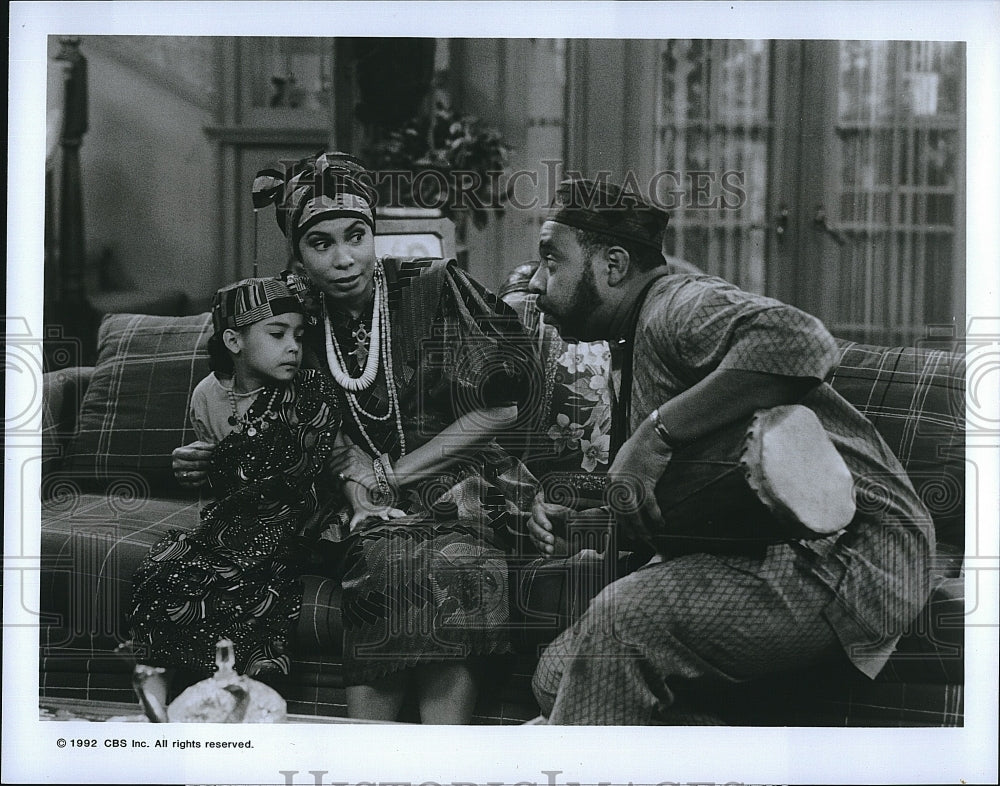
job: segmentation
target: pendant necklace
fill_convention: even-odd
[[[364,368],[366,364],[370,349],[368,343],[369,334],[367,326],[362,321],[352,332],[352,337],[355,342],[355,348],[352,353],[359,368]]]
[[[381,341],[381,310],[378,305],[382,298],[383,283],[380,267],[377,267],[374,276],[374,303],[370,341],[375,351],[368,351],[362,368],[360,355],[356,356],[359,361],[359,365],[363,370],[359,377],[352,377],[346,369],[346,365],[339,356],[339,349],[333,337],[333,329],[326,307],[326,299],[323,297],[324,327],[327,360],[331,373],[338,385],[346,391],[355,393],[366,390],[371,386],[377,376],[379,355],[378,347]]]
[[[252,418],[239,415],[236,399],[237,395],[231,388],[227,388],[227,393],[232,409],[232,414],[228,419],[228,423],[233,426],[236,433],[241,433],[245,431],[248,436],[253,437],[260,431],[265,431],[269,429],[272,421],[277,420],[278,415],[274,408],[280,389],[275,387],[264,413]],[[263,387],[254,392],[258,393],[264,389]],[[241,394],[245,396],[250,394]]]

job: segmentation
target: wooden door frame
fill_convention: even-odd
[[[567,41],[565,154],[564,169],[578,171],[588,178],[608,170],[612,182],[621,183],[630,171],[642,188],[647,188],[654,173],[655,155],[656,103],[654,99],[658,69],[656,40],[572,39]]]
[[[792,304],[797,298],[802,277],[799,250],[806,227],[800,171],[804,141],[807,131],[805,120],[809,115],[802,89],[805,54],[803,41],[771,41],[771,67],[772,81],[770,93],[772,130],[767,167],[769,181],[767,201],[768,240],[765,250],[765,294]],[[784,231],[778,231],[779,219]]]

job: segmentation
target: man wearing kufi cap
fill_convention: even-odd
[[[612,463],[608,473],[610,502],[615,488],[639,503],[613,509],[617,542],[650,545],[658,554],[648,565],[606,586],[579,620],[546,648],[533,680],[534,692],[549,723],[623,725],[688,722],[698,715],[697,697],[740,681],[817,664],[849,661],[871,679],[881,670],[904,629],[924,605],[930,589],[929,562],[935,546],[932,522],[895,456],[866,419],[823,380],[837,367],[837,344],[819,320],[779,301],[746,292],[716,277],[668,271],[661,250],[667,215],[636,195],[604,182],[580,180],[563,182],[540,233],[540,264],[529,285],[545,318],[565,339],[609,341],[612,353]],[[708,543],[674,549],[655,494],[675,451],[751,417],[756,411],[798,402],[809,410],[849,471],[846,494],[854,502],[850,479],[877,478],[885,493],[883,506],[859,505],[844,529],[806,539],[779,539],[758,548],[726,549]],[[538,495],[528,531],[542,553],[553,556],[562,544],[556,532],[575,517],[571,509],[546,502]],[[679,715],[678,694],[695,714]]]

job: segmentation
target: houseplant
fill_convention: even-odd
[[[433,112],[420,114],[388,132],[367,150],[366,159],[375,173],[380,206],[429,208],[439,210],[454,221],[459,237],[464,237],[469,222],[478,229],[485,228],[491,214],[503,212],[506,196],[501,180],[511,149],[496,129],[485,127],[475,116],[460,114],[439,104]]]

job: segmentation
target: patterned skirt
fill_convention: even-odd
[[[343,580],[344,678],[347,685],[367,684],[397,670],[424,662],[462,660],[479,655],[494,655],[511,652],[507,630],[508,615],[507,564],[493,530],[471,518],[443,522],[416,515],[387,522],[374,520],[350,538],[347,554],[347,569]]]
[[[241,566],[214,547],[210,547],[195,533],[172,531],[155,545],[135,573],[131,616],[133,646],[141,662],[159,666],[180,667],[205,676],[215,672],[216,644],[221,637],[233,641],[237,672],[251,675],[273,670],[289,673],[288,643],[300,611],[302,592],[298,566],[278,550],[272,555]]]

